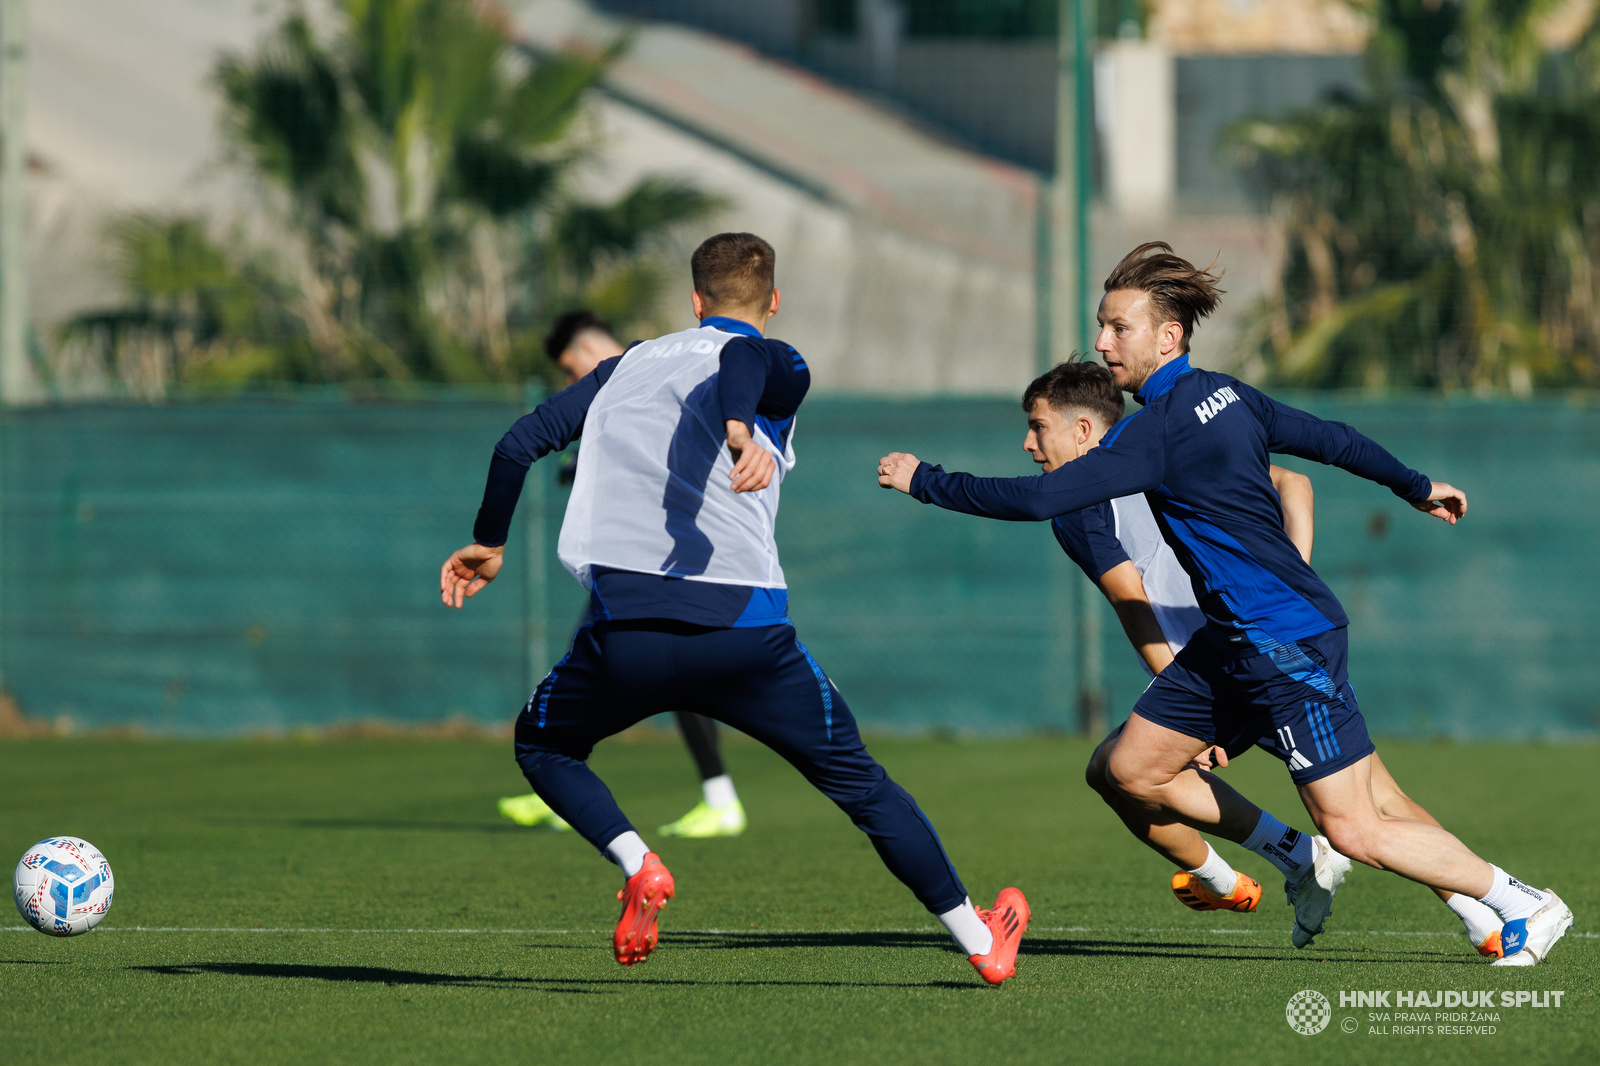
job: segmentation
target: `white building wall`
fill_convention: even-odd
[[[1176,185],[1174,57],[1162,43],[1121,39],[1104,46],[1095,57],[1096,122],[1105,162],[1105,192],[1114,211],[1127,218],[1163,218],[1171,212]]]

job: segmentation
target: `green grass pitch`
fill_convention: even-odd
[[[492,801],[521,787],[506,742],[325,742],[32,741],[0,744],[0,837],[6,861],[46,834],[78,833],[105,851],[118,878],[115,905],[99,931],[66,941],[15,928],[0,933],[0,1062],[746,1063],[1599,1062],[1600,777],[1595,746],[1383,745],[1400,784],[1489,858],[1564,895],[1578,924],[1544,967],[1492,970],[1471,953],[1456,919],[1422,887],[1358,866],[1338,898],[1327,933],[1303,953],[1288,945],[1289,912],[1267,864],[1227,844],[1223,852],[1268,887],[1260,914],[1193,915],[1170,897],[1167,866],[1133,842],[1081,781],[1086,743],[1036,738],[988,742],[877,740],[873,751],[924,806],[980,906],[1013,882],[1027,892],[1035,914],[1014,981],[988,989],[843,816],[766,749],[735,739],[726,747],[752,826],[742,839],[670,843],[651,833],[697,798],[693,774],[682,747],[668,739],[603,744],[594,762],[676,875],[679,895],[663,914],[661,947],[645,966],[623,971],[608,954],[620,876],[579,839],[499,822]],[[1495,1034],[1461,1035],[1373,1033],[1368,1011],[1339,1007],[1339,991],[1562,990],[1560,1008],[1499,1008]],[[1255,752],[1224,772],[1247,793],[1303,827],[1307,822],[1278,762]],[[1288,1027],[1284,1006],[1302,988],[1333,1000],[1332,1025],[1311,1037]]]

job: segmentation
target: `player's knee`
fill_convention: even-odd
[[[1320,827],[1333,848],[1352,860],[1375,866],[1374,856],[1376,851],[1374,835],[1379,830],[1374,820],[1367,818],[1324,818]]]
[[[1108,779],[1109,754],[1107,750],[1107,744],[1102,743],[1093,753],[1085,768],[1085,779],[1090,788],[1105,797],[1113,790]]]
[[[1151,773],[1148,767],[1142,766],[1132,759],[1119,758],[1114,751],[1108,762],[1104,779],[1119,797],[1144,806],[1155,808],[1160,806],[1159,797],[1161,782]]]
[[[870,768],[851,768],[851,772],[842,772],[836,767],[828,774],[809,775],[812,784],[859,825],[869,812],[883,803],[887,797],[903,792],[877,763],[873,763]]]
[[[545,744],[536,745],[519,743],[516,747],[515,757],[520,769],[531,782],[541,775],[553,771],[557,772],[576,763],[586,763],[593,746],[576,745],[564,746]]]

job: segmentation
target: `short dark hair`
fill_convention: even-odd
[[[1202,270],[1175,254],[1170,245],[1161,240],[1143,243],[1126,255],[1105,279],[1104,288],[1107,293],[1121,289],[1142,291],[1149,296],[1154,311],[1161,316],[1157,321],[1176,321],[1183,329],[1182,350],[1187,353],[1198,318],[1209,316],[1217,307],[1223,292],[1216,284],[1221,278],[1221,272],[1212,273],[1211,267]]]
[[[1054,410],[1084,409],[1100,419],[1107,428],[1119,421],[1125,411],[1123,395],[1108,369],[1098,364],[1075,360],[1057,365],[1033,381],[1023,393],[1022,407],[1025,412],[1031,412],[1036,400],[1043,397]]]
[[[719,233],[701,243],[691,256],[691,268],[694,288],[709,307],[749,308],[769,299],[775,287],[775,251],[767,241],[751,233]]]
[[[544,338],[544,349],[550,359],[558,361],[580,333],[593,329],[612,335],[611,327],[608,321],[590,309],[576,309],[565,312],[557,318]]]

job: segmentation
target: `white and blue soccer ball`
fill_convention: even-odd
[[[92,930],[110,909],[114,890],[112,871],[104,855],[87,841],[74,837],[60,836],[45,839],[29,848],[17,866],[14,876],[14,897],[17,908],[30,925],[48,935],[62,937],[75,936]]]

